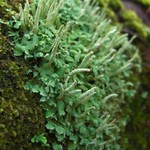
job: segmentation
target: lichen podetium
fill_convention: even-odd
[[[122,35],[117,27],[112,26],[109,20],[105,19],[105,15],[104,11],[99,10],[98,4],[93,0],[92,5],[89,0],[81,2],[80,0],[58,0],[54,1],[50,0],[42,0],[38,1],[34,0],[31,4],[27,1],[26,2],[24,8],[20,7],[19,17],[14,20],[15,24],[19,25],[18,34],[21,35],[15,43],[15,48],[14,55],[20,57],[24,57],[26,61],[30,62],[32,65],[28,73],[30,77],[24,88],[40,95],[40,105],[42,106],[46,120],[46,124],[45,126],[48,132],[47,140],[42,133],[39,135],[33,137],[32,142],[38,142],[55,150],[68,149],[68,150],[101,149],[121,149],[118,144],[120,128],[125,124],[125,119],[120,117],[119,113],[121,110],[120,105],[124,103],[126,98],[129,99],[135,95],[135,85],[134,85],[126,79],[133,73],[131,67],[139,67],[139,59],[138,50],[131,44],[133,37],[129,42],[127,35]]]

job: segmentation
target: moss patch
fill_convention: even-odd
[[[125,9],[120,12],[120,16],[122,20],[123,22],[124,20],[124,25],[127,29],[128,28],[136,33],[141,37],[146,39],[149,33],[148,31],[148,27],[146,25],[145,26],[141,20],[134,11],[130,10],[127,10]]]
[[[148,0],[138,0],[139,2],[140,3],[146,6],[149,6],[150,8],[150,1]]]
[[[31,139],[34,135],[39,133],[44,132],[44,119],[43,115],[42,110],[38,102],[38,97],[29,93],[24,90],[24,83],[26,79],[27,64],[22,63],[21,59],[16,59],[13,55],[13,47],[11,44],[11,42],[6,35],[7,35],[8,27],[0,23],[0,119],[0,149],[17,149],[37,149],[38,145],[31,143]],[[7,10],[12,7],[3,2],[0,2],[0,9],[2,17],[6,21],[13,12]]]

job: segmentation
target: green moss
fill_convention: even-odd
[[[121,0],[114,1],[106,0],[108,1],[101,0],[97,0],[100,2],[100,6],[104,7],[107,13],[107,16],[112,19],[113,23],[116,24],[114,23],[118,24],[118,20],[119,22],[121,19],[122,25],[123,23],[124,28],[127,28],[133,32],[137,35],[143,38],[143,40],[147,40],[150,36],[150,28],[144,24],[138,15],[133,11],[135,10],[129,10],[124,7],[122,2],[121,1]],[[143,5],[147,7],[149,7],[150,0],[141,0],[136,2]],[[118,19],[119,17],[119,20]]]
[[[131,10],[124,10],[121,14],[122,18],[126,20],[132,21],[132,20],[142,23],[141,21],[135,12]]]
[[[28,93],[24,90],[24,83],[26,79],[27,64],[22,63],[21,59],[16,59],[13,55],[13,47],[11,44],[11,42],[6,35],[9,28],[4,25],[0,23],[0,119],[0,149],[16,149],[16,145],[18,149],[35,149],[39,146],[31,143],[31,139],[34,135],[39,133],[44,132],[43,126],[44,122],[43,114],[38,102],[37,101],[38,97],[32,94]],[[0,2],[0,8],[2,15],[3,19],[7,21],[13,12],[7,9],[12,7],[6,4],[7,3]]]
[[[149,121],[149,115],[148,111],[150,110],[150,99],[148,98],[144,98],[143,100],[142,96],[141,96],[137,94],[136,99],[137,103],[136,103],[133,101],[130,106],[131,111],[130,116],[130,120],[126,128],[126,133],[122,136],[125,140],[125,137],[127,141],[126,143],[124,139],[122,144],[125,150],[126,149],[133,149],[149,150],[149,146],[150,136],[149,138],[150,133],[149,126],[150,128]],[[139,91],[140,93],[142,92],[140,91]]]
[[[114,1],[110,0],[110,6],[117,10],[118,9],[122,9],[123,7],[123,5],[121,1],[120,0],[116,0]]]
[[[0,1],[0,10],[1,14],[0,12],[0,18],[3,18],[4,21],[7,17],[8,18],[14,14],[16,14],[14,13],[16,12],[11,10],[12,6],[7,4],[8,3],[6,3],[2,1]]]
[[[123,5],[121,1],[119,0],[111,1],[113,0],[99,0],[100,4],[103,6],[109,6],[115,8],[113,9],[118,9],[123,8]]]
[[[105,10],[107,14],[107,17],[108,15],[110,19],[114,21],[112,22],[117,22],[116,16],[114,12],[115,11],[110,10],[112,9],[106,8],[105,9]]]
[[[149,6],[150,8],[150,1],[148,0],[138,0],[139,2],[140,3],[146,6]]]
[[[123,20],[124,22],[125,27],[129,28],[130,29],[131,29],[137,33],[142,37],[147,38],[148,34],[147,30],[148,28],[147,26],[143,24],[143,23],[139,18],[135,12],[131,10],[125,10],[125,9],[121,11],[120,16]]]
[[[104,7],[107,15],[109,19],[110,18],[114,21],[112,22],[117,22],[116,13],[115,11],[114,13],[114,10],[118,10],[123,8],[123,5],[121,1],[119,0],[114,1],[108,0],[98,0],[100,4],[100,6]]]

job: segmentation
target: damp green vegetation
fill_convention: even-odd
[[[118,10],[124,7],[123,6],[123,5],[121,1],[119,0],[114,1],[110,0],[98,0],[98,1],[100,5],[100,7],[104,8],[107,16],[109,18],[114,21],[112,23],[116,22],[115,23],[115,25],[117,25],[117,21],[116,12],[114,12],[114,10]],[[112,8],[114,9],[111,9]]]
[[[105,8],[107,13],[107,16],[112,19],[112,21],[113,23],[118,25],[118,22],[122,22],[123,28],[128,29],[128,32],[127,30],[125,31],[132,35],[134,35],[132,34],[139,36],[137,37],[141,37],[144,40],[148,40],[148,39],[150,36],[150,27],[147,26],[138,15],[134,10],[130,9],[126,9],[122,1],[121,0],[117,0],[117,2],[107,0],[109,1],[105,3],[106,2],[102,0],[98,0],[100,4],[100,6]],[[149,5],[150,1],[148,0],[149,1],[142,0],[144,1],[134,1],[130,3],[137,5],[135,4],[142,4],[146,7],[149,8]],[[145,13],[144,15],[146,15]]]
[[[133,9],[132,10],[130,9],[126,9],[122,2],[120,0],[122,7],[116,3],[118,5],[116,10],[116,6],[110,6],[110,4],[104,7],[108,10],[106,15],[112,19],[113,24],[119,24],[118,21],[122,25],[124,30],[123,32],[127,32],[131,35],[136,35],[137,37],[134,43],[140,50],[140,52],[142,59],[142,72],[137,79],[141,81],[141,84],[135,97],[132,102],[128,104],[128,109],[124,109],[124,115],[128,113],[129,118],[129,122],[127,124],[126,129],[122,132],[121,145],[122,145],[124,149],[137,149],[148,150],[150,146],[149,142],[150,140],[149,136],[150,134],[150,121],[149,117],[150,103],[149,95],[150,87],[149,85],[150,81],[149,75],[150,71],[150,54],[149,56],[150,50],[150,46],[149,42],[150,34],[150,27],[144,23],[142,14],[141,15],[141,16],[136,12],[138,7],[138,11],[142,10],[144,12],[143,15],[147,16],[147,20],[149,18],[148,14],[150,5],[149,6],[150,2],[149,0],[137,0],[133,1],[127,1],[129,6],[129,3],[131,3]],[[115,18],[111,18],[113,13],[118,15],[114,15]],[[103,4],[100,0],[100,5],[103,6]],[[136,10],[134,10],[135,7]],[[110,14],[108,13],[111,12]],[[135,74],[134,77],[135,79]]]
[[[24,90],[24,83],[26,80],[26,73],[28,64],[20,59],[16,59],[14,56],[14,48],[11,41],[8,37],[8,31],[13,31],[5,24],[15,12],[11,10],[12,7],[6,3],[1,1],[0,4],[1,19],[0,26],[0,149],[6,150],[9,149],[28,149],[33,148],[37,149],[38,145],[31,142],[31,139],[34,135],[36,133],[44,132],[44,120],[43,113],[38,101],[36,101],[37,98],[32,94]]]
[[[150,1],[148,0],[139,0],[137,1],[145,6],[150,7]]]
[[[121,1],[119,0],[114,1],[108,0],[98,0],[101,6],[106,7],[112,7],[117,10],[118,9],[123,8],[123,5]]]
[[[121,34],[118,28],[111,25],[109,20],[105,19],[105,11],[99,10],[98,3],[87,1],[82,2],[79,0],[60,0],[56,1],[48,0],[43,0],[37,1],[35,0],[30,4],[27,0],[23,8],[21,5],[19,14],[16,14],[11,21],[2,23],[12,28],[9,35],[13,42],[15,59],[20,59],[24,58],[24,62],[28,63],[30,66],[27,71],[28,79],[25,83],[19,84],[24,93],[22,94],[26,97],[28,92],[32,92],[36,97],[31,98],[26,98],[26,111],[29,111],[36,101],[34,108],[35,110],[40,109],[40,111],[35,112],[33,121],[36,117],[38,122],[35,127],[31,124],[27,124],[28,130],[24,132],[30,136],[24,136],[32,141],[33,145],[37,143],[41,144],[41,148],[46,147],[56,150],[66,149],[71,150],[111,149],[118,150],[122,148],[119,144],[120,132],[126,124],[128,118],[122,114],[122,106],[132,99],[136,92],[137,84],[131,82],[130,77],[133,73],[132,69],[136,70],[140,69],[138,50],[131,43],[134,38],[129,41],[127,34]],[[40,106],[41,106],[46,120],[43,126],[42,114],[36,114],[41,112]],[[44,126],[46,128],[46,135],[43,131]],[[41,127],[40,133],[36,126]],[[35,129],[30,130],[30,125]],[[17,72],[20,73],[20,65]],[[2,123],[1,128],[6,127]],[[23,86],[26,90],[28,91],[24,91]],[[34,135],[29,132],[34,132]],[[10,81],[16,81],[14,79]],[[19,94],[19,92],[14,93]],[[24,138],[19,138],[23,140]]]
[[[149,125],[150,127],[149,114],[150,104],[149,93],[144,99],[142,96],[137,99],[139,103],[135,104],[132,103],[132,110],[134,110],[134,114],[132,111],[130,118],[131,116],[131,118],[126,128],[128,131],[128,135],[127,133],[126,137],[128,140],[129,141],[127,145],[124,145],[125,148],[132,149],[137,149],[148,150],[150,146],[149,141],[150,141],[150,137],[149,136],[150,132]],[[138,94],[137,97],[139,96]]]
[[[120,16],[123,22],[124,22],[123,26],[124,24],[125,28],[127,28],[131,30],[133,32],[135,32],[133,33],[138,35],[136,36],[140,36],[140,38],[148,39],[147,38],[149,35],[150,37],[150,28],[142,22],[142,21],[136,13],[137,12],[135,12],[132,10],[127,10],[125,9],[120,12]]]

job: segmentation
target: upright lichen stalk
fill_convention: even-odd
[[[102,14],[94,1],[91,5],[90,0],[86,0],[82,2],[79,0],[58,0],[54,1],[50,0],[39,0],[38,2],[34,1],[30,4],[26,1],[25,7],[20,9],[20,17],[18,21],[21,23],[20,32],[24,32],[21,42],[17,41],[16,45],[15,56],[24,56],[26,60],[34,62],[34,64],[30,73],[33,77],[27,83],[25,88],[35,93],[39,93],[41,97],[40,101],[45,113],[45,116],[47,120],[46,127],[49,131],[50,142],[48,141],[50,147],[53,147],[54,150],[66,149],[70,150],[83,149],[114,149],[118,148],[117,141],[119,138],[119,128],[124,123],[115,119],[117,116],[117,112],[120,111],[119,105],[124,101],[124,96],[129,98],[135,93],[134,88],[129,87],[129,83],[124,81],[132,72],[130,68],[133,64],[133,61],[137,61],[138,56],[136,48],[132,46],[128,40],[127,35],[121,35],[116,27],[112,27],[109,21],[105,19],[103,11]]]

